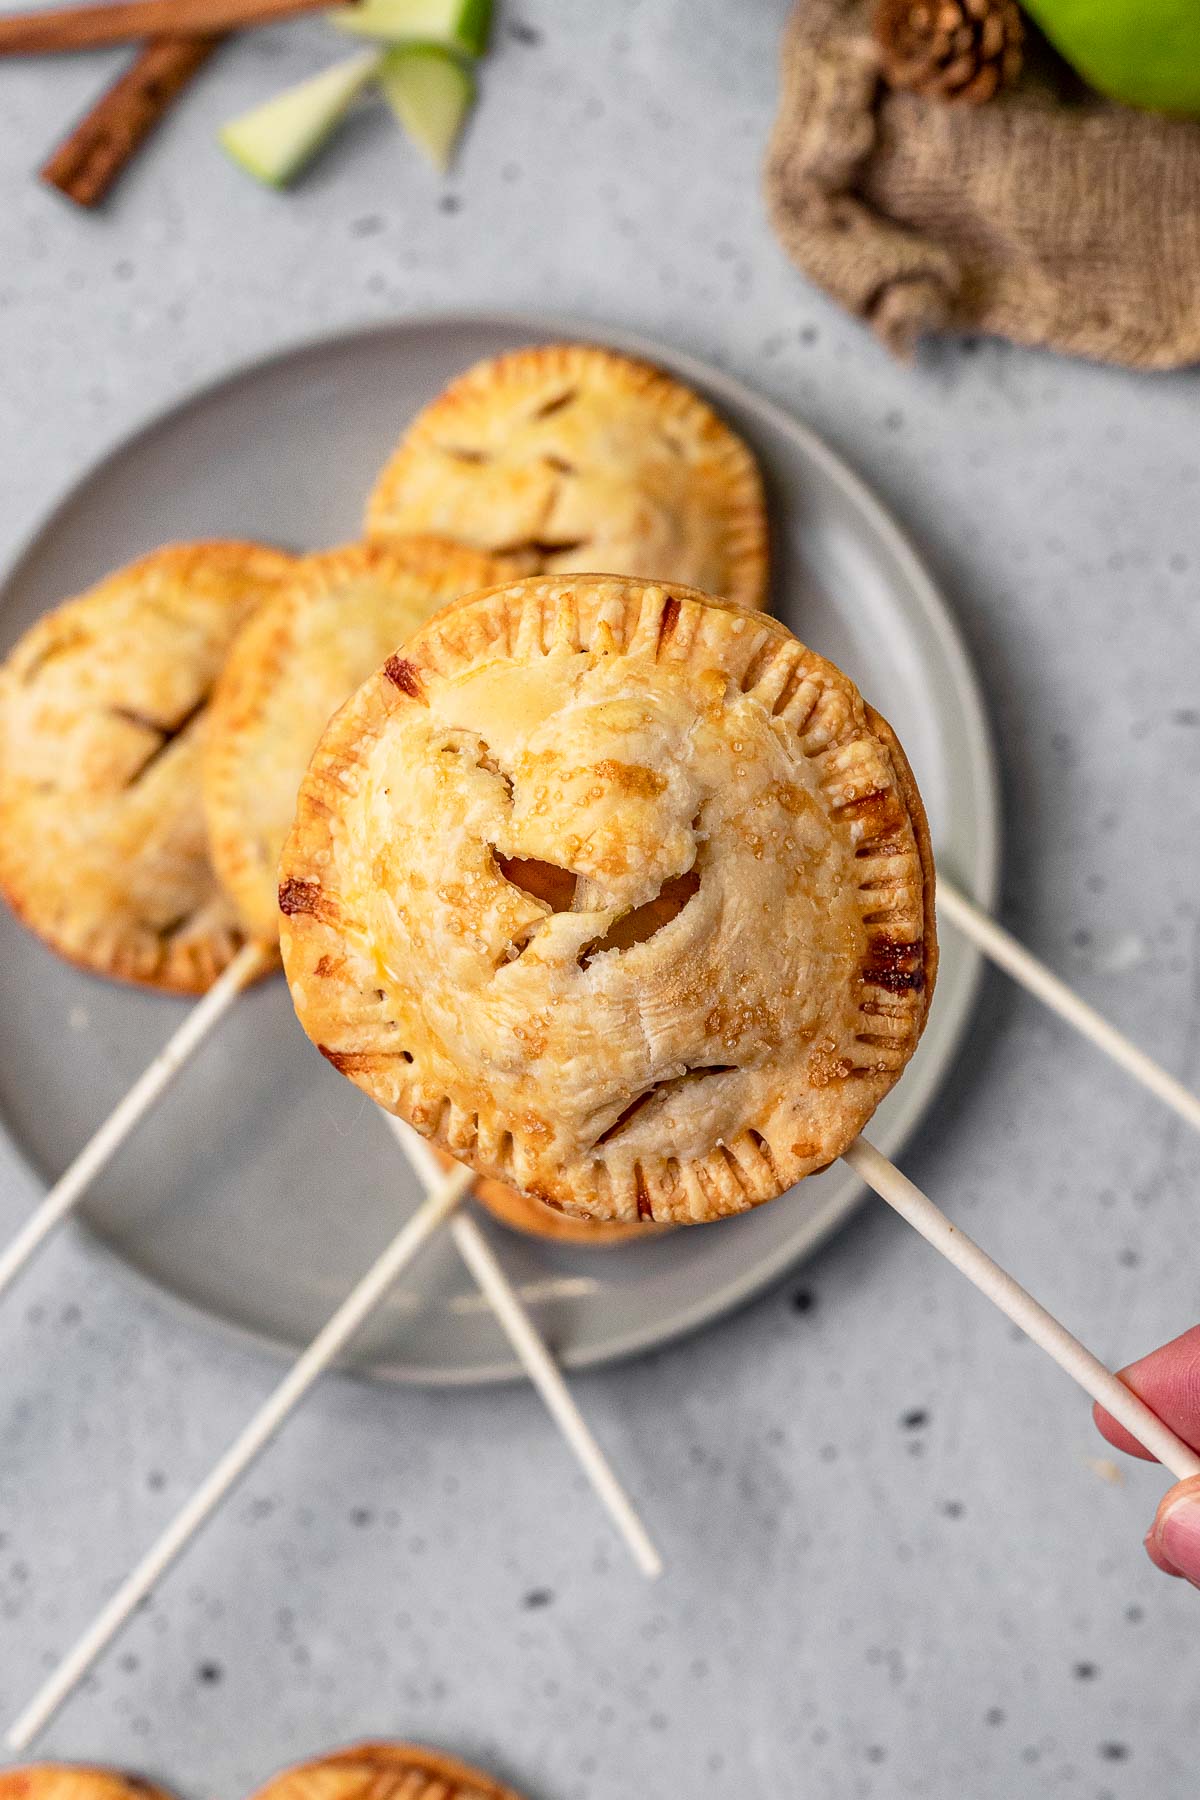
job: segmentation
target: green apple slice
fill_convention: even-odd
[[[227,153],[257,180],[279,188],[293,179],[325,143],[358,95],[379,72],[388,52],[374,51],[360,53],[283,92],[223,126],[217,136]]]
[[[356,4],[336,9],[327,16],[342,31],[398,44],[434,44],[467,56],[482,56],[487,44],[493,0],[357,0]]]
[[[475,96],[475,83],[472,74],[455,56],[435,46],[425,45],[387,52],[378,78],[388,101],[404,129],[436,169],[444,173]]]

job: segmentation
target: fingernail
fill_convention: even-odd
[[[1193,1492],[1181,1495],[1167,1506],[1155,1523],[1154,1534],[1159,1549],[1172,1565],[1195,1581],[1200,1577],[1200,1495]]]

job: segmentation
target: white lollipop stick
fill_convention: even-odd
[[[64,1172],[0,1256],[0,1295],[4,1292],[53,1229],[72,1210],[144,1116],[158,1100],[246,986],[261,971],[273,952],[253,940],[244,945],[152,1062]]]
[[[663,1573],[663,1563],[643,1524],[577,1406],[559,1368],[477,1223],[465,1211],[458,1211],[448,1227],[459,1253],[488,1301],[532,1383],[644,1575],[653,1580]],[[405,1122],[385,1112],[383,1117],[427,1190],[443,1179],[442,1170],[426,1142]]]
[[[1140,1049],[1026,949],[1015,938],[939,873],[937,880],[937,904],[943,915],[1002,969],[1125,1070],[1194,1129],[1200,1132],[1200,1098]]]
[[[1128,1388],[972,1240],[954,1226],[933,1202],[862,1136],[843,1155],[847,1164],[913,1227],[1135,1437],[1155,1457],[1180,1480],[1200,1473],[1200,1456],[1184,1443]]]
[[[101,1610],[100,1614],[8,1731],[6,1741],[11,1750],[23,1753],[167,1570],[269,1442],[304,1396],[354,1335],[418,1251],[460,1203],[471,1185],[471,1172],[458,1168],[440,1182],[338,1309],[153,1546]]]

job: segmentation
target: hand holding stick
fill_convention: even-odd
[[[843,1155],[848,1166],[1019,1327],[1147,1450],[1179,1479],[1200,1475],[1200,1457],[1040,1304],[939,1210],[933,1202],[862,1136]]]

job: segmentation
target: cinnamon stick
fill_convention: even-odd
[[[49,53],[93,48],[108,44],[158,38],[208,37],[245,26],[257,25],[312,10],[329,8],[332,0],[115,0],[109,4],[60,8],[0,16],[0,55]]]
[[[222,39],[214,35],[205,37],[159,38],[145,45],[135,59],[52,154],[41,171],[41,178],[81,207],[93,207],[102,200],[133,155]]]

